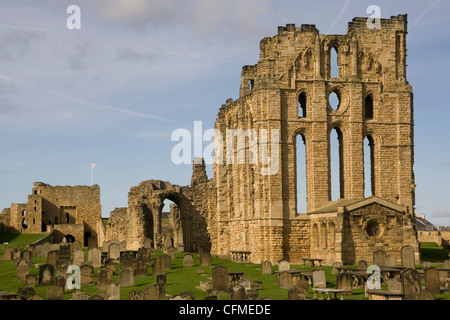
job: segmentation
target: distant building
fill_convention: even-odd
[[[416,230],[419,231],[433,231],[435,228],[433,224],[427,220],[426,219],[424,214],[421,214],[416,216]]]

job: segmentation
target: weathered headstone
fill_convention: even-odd
[[[120,248],[121,248],[119,244],[117,243],[113,243],[109,245],[108,255],[109,259],[115,260],[116,261],[120,259]]]
[[[295,285],[291,286],[288,290],[288,300],[306,300],[306,296],[308,289],[308,282],[304,277],[300,277],[300,278]]]
[[[278,283],[279,288],[284,289],[288,289],[292,287],[293,283],[292,278],[292,274],[286,271],[281,271],[283,272],[278,273],[277,277]]]
[[[120,286],[123,287],[132,287],[134,286],[134,282],[133,269],[131,268],[121,268],[119,271]]]
[[[402,266],[405,268],[410,268],[415,269],[415,254],[414,249],[412,246],[406,245],[408,246],[403,246],[401,249],[401,256]]]
[[[272,272],[272,263],[269,261],[264,261],[261,266],[262,270],[262,274],[271,274]]]
[[[185,254],[183,258],[183,266],[188,267],[192,267],[193,265],[193,255],[191,254]]]
[[[171,257],[168,255],[162,255],[159,257],[163,260],[165,269],[168,270],[171,268]]]
[[[386,266],[386,252],[382,250],[378,250],[373,253],[373,264],[380,267],[385,266]]]
[[[80,290],[76,290],[72,295],[71,301],[72,300],[78,300],[76,301],[85,300],[89,300],[90,296],[82,291]]]
[[[28,287],[35,287],[37,284],[37,275],[33,274],[29,274],[26,276],[25,285]]]
[[[95,269],[101,266],[101,251],[97,248],[93,248],[88,251],[88,261],[91,261]]]
[[[171,300],[194,300],[194,293],[192,292],[184,292],[177,295],[175,297],[168,299]]]
[[[326,281],[325,270],[323,269],[314,269],[312,272],[312,281],[313,287],[318,288],[326,288]]]
[[[49,264],[43,264],[39,266],[39,285],[41,286],[45,286],[52,285],[53,283],[54,270],[54,266]]]
[[[394,293],[401,293],[402,291],[401,281],[395,278],[393,278],[387,280],[388,291]]]
[[[59,256],[63,258],[70,258],[71,254],[71,246],[68,244],[61,244],[60,247]]]
[[[81,250],[82,246],[82,243],[80,241],[76,241],[71,244],[71,248],[72,252],[74,252],[78,250]]]
[[[12,258],[11,258],[16,265],[22,259],[23,251],[21,248],[14,248],[12,252]]]
[[[146,262],[149,266],[152,261],[152,249],[150,248],[139,248],[137,254],[136,258],[139,260]]]
[[[397,256],[394,254],[388,254],[386,257],[386,266],[389,267],[396,267],[397,265]]]
[[[147,274],[147,263],[143,261],[139,260],[138,259],[135,263],[134,275],[137,276],[146,276]]]
[[[245,290],[245,300],[259,300],[259,294],[258,290],[252,289],[248,290]]]
[[[171,258],[175,258],[176,257],[175,255],[177,251],[177,249],[175,247],[171,246],[167,248],[167,253]]]
[[[31,268],[32,266],[32,255],[31,251],[26,250],[23,252],[22,259],[23,259],[28,263],[28,267]]]
[[[107,284],[107,292],[108,300],[120,300],[120,284],[112,281]]]
[[[97,237],[93,236],[92,236],[88,238],[88,250],[95,249],[93,248],[98,248],[98,246]]]
[[[124,268],[129,268],[134,269],[135,267],[135,261],[136,263],[135,257],[131,254],[132,253],[126,252],[122,254],[120,259],[121,267]]]
[[[288,261],[284,259],[283,259],[278,262],[278,271],[283,271],[290,270],[290,265],[289,261]]]
[[[54,279],[53,285],[61,287],[63,290],[64,293],[66,286],[66,281],[67,279],[65,277],[61,276],[56,276]]]
[[[337,275],[336,280],[336,285],[337,289],[342,290],[351,291],[352,289],[352,275],[347,273],[341,273]]]
[[[53,251],[49,251],[47,257],[47,263],[52,265],[55,266],[56,266],[56,263],[59,258],[59,250],[51,250]]]
[[[165,286],[167,279],[166,275],[164,274],[159,274],[161,275],[157,275],[156,283],[157,283],[159,289],[160,297],[164,297],[165,295]]]
[[[364,260],[360,260],[358,263],[358,270],[362,270],[366,271],[368,266],[367,267],[367,262]]]
[[[108,260],[109,261],[105,262],[104,268],[108,271],[110,277],[111,276],[113,275],[116,274],[116,262],[115,264],[112,260]]]
[[[80,266],[84,263],[85,259],[84,252],[81,250],[77,250],[75,251],[74,252],[73,261],[74,265]]]
[[[111,280],[110,273],[108,270],[104,269],[99,269],[97,272],[97,289],[100,290],[106,290],[108,282]]]
[[[420,295],[421,289],[421,277],[419,272],[414,269],[410,268],[404,270],[401,274],[403,289],[405,296],[405,300],[417,300],[419,293]]]
[[[42,254],[42,245],[37,245],[35,246],[34,247],[34,252],[35,256],[41,256]]]
[[[440,294],[440,286],[439,271],[435,268],[428,268],[424,270],[425,278],[425,286],[428,291],[432,294],[435,295]]]
[[[342,263],[343,262],[333,262],[332,267],[332,274],[335,275],[339,274],[340,272],[338,268],[341,268],[343,266]]]
[[[200,256],[200,266],[211,266],[211,254],[209,253],[201,253]]]
[[[18,293],[20,297],[24,300],[30,300],[35,294],[35,290],[31,287],[27,286],[23,288],[19,288]]]
[[[153,275],[165,274],[165,268],[164,261],[162,258],[158,257],[154,259],[153,268],[153,272],[152,270]]]
[[[219,266],[215,266],[212,270],[212,285],[213,289],[224,292],[228,292],[229,281],[228,276],[228,270],[225,266],[217,265]]]
[[[20,282],[24,282],[26,281],[26,277],[29,273],[29,268],[28,263],[25,259],[21,259],[18,263],[17,265],[16,272],[17,280]]]
[[[10,248],[5,248],[3,254],[3,260],[12,260],[12,255],[14,248],[12,248],[8,247]]]
[[[129,298],[129,300],[144,300],[144,292],[142,291],[136,290],[132,290],[134,291],[130,291]]]
[[[238,284],[233,284],[235,285],[230,286],[229,291],[229,300],[245,300],[245,288]]]
[[[160,295],[159,286],[156,284],[151,284],[145,288],[144,291],[144,295],[143,300],[160,300]]]
[[[89,285],[94,284],[94,268],[92,265],[85,263],[80,266],[81,283],[82,287],[84,285]]]
[[[47,299],[50,300],[63,300],[64,290],[64,289],[57,285],[51,285],[47,290]]]

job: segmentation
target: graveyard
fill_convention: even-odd
[[[276,264],[266,262],[255,264],[248,262],[239,263],[204,252],[198,253],[179,252],[170,247],[163,251],[143,248],[135,252],[121,248],[118,242],[109,242],[108,251],[101,247],[88,248],[72,244],[44,244],[31,250],[29,244],[39,239],[44,234],[29,234],[13,235],[0,233],[0,300],[314,300],[318,299],[373,300],[382,297],[395,297],[405,300],[450,300],[446,279],[449,275],[449,251],[431,243],[424,243],[420,256],[428,258],[412,268],[402,269],[401,264],[394,266],[390,255],[373,256],[376,261],[361,261],[358,265],[344,266],[337,264],[332,266],[306,263],[292,266],[286,259]],[[382,265],[381,294],[366,289],[365,282],[370,274],[362,271],[374,262]],[[67,279],[71,274],[66,272],[69,265],[79,265],[81,272],[81,288],[67,289]],[[383,270],[391,271],[386,278]]]

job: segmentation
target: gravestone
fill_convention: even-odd
[[[24,259],[20,259],[17,265],[16,272],[17,280],[20,282],[24,282],[26,281],[26,277],[29,273],[29,269],[28,262]]]
[[[336,280],[336,285],[337,289],[342,290],[351,291],[352,289],[352,275],[347,273],[341,273],[337,275]]]
[[[258,291],[254,289],[249,289],[251,290],[245,290],[245,300],[259,300],[259,293]]]
[[[288,289],[288,300],[306,300],[306,296],[308,289],[308,282],[304,277],[300,277],[300,278],[295,285]]]
[[[22,258],[23,252],[21,248],[14,248],[12,252],[12,254],[11,258],[16,265]]]
[[[96,294],[95,295],[90,297],[89,300],[107,300],[107,294],[105,293],[100,292]]]
[[[41,256],[42,254],[42,245],[37,245],[35,246],[34,247],[34,255],[37,256]]]
[[[340,272],[338,268],[341,268],[343,266],[342,263],[343,262],[333,262],[332,269],[332,274],[335,275],[339,274]]]
[[[131,253],[127,252],[126,252],[124,253],[123,253],[120,259],[121,267],[125,268],[129,268],[134,269],[135,267],[135,258]]]
[[[158,285],[156,284],[150,284],[144,289],[144,293],[143,300],[160,300],[160,290]]]
[[[73,261],[74,265],[80,266],[84,263],[85,259],[84,252],[81,250],[77,250],[73,252],[75,253],[74,254]]]
[[[97,237],[93,236],[92,236],[88,238],[88,251],[94,249],[94,248],[98,248],[98,244]]]
[[[147,249],[151,249],[152,247],[152,240],[147,238],[147,239],[144,240],[144,248]]]
[[[137,259],[145,262],[149,265],[151,264],[152,260],[152,250],[149,248],[139,248],[137,254]]]
[[[283,271],[290,270],[290,265],[289,261],[288,261],[284,259],[283,259],[278,262],[278,271]]]
[[[403,289],[405,296],[405,300],[417,300],[417,298],[421,291],[421,277],[419,272],[414,269],[410,268],[409,268],[405,270],[401,273],[401,274]]]
[[[121,248],[119,244],[117,243],[113,243],[109,245],[108,251],[108,255],[109,259],[116,261],[118,261],[120,258],[120,248]]]
[[[175,247],[172,246],[168,247],[167,252],[167,253],[171,258],[175,258],[176,257],[175,255],[177,251],[177,249]]]
[[[358,263],[358,270],[361,270],[366,271],[368,266],[367,267],[367,262],[364,260],[360,260]]]
[[[378,250],[373,253],[373,264],[380,267],[386,266],[386,253],[382,250]]]
[[[211,266],[211,254],[209,253],[201,253],[200,256],[200,266]]]
[[[412,246],[406,245],[408,246],[403,246],[401,249],[401,256],[402,266],[406,268],[410,268],[415,269],[415,254],[414,249]]]
[[[401,281],[395,278],[393,278],[387,280],[388,291],[394,293],[400,293],[402,292],[402,288]]]
[[[54,266],[49,264],[43,264],[39,266],[39,285],[42,286],[48,286],[53,284],[54,268]]]
[[[153,268],[153,272],[152,270],[153,275],[156,275],[165,274],[165,267],[163,259],[159,257],[158,257],[154,259]]]
[[[28,274],[26,277],[25,283],[27,287],[35,287],[37,284],[37,275],[33,274]]]
[[[48,252],[52,250],[51,249],[52,247],[50,243],[47,242],[42,245],[41,255],[43,258],[47,258]]]
[[[192,267],[193,265],[193,255],[191,254],[185,254],[183,258],[183,266],[188,267]]]
[[[428,268],[424,270],[425,278],[425,286],[428,291],[432,294],[435,295],[440,294],[440,284],[439,271],[435,268]]]
[[[61,276],[56,276],[54,279],[53,285],[61,287],[63,290],[64,293],[66,286],[66,281],[67,279],[65,277]]]
[[[107,260],[109,261],[106,261],[104,266],[105,268],[108,272],[109,276],[116,274],[116,263],[115,263],[111,260]]]
[[[47,257],[47,263],[52,265],[55,266],[56,266],[56,263],[59,258],[59,250],[51,250],[53,251],[49,251]]]
[[[144,292],[142,291],[136,290],[132,290],[134,291],[130,291],[129,298],[129,300],[144,300]]]
[[[64,290],[64,289],[57,285],[51,285],[47,290],[47,299],[50,300],[63,300]]]
[[[168,270],[171,268],[171,257],[168,255],[162,255],[159,257],[163,260],[165,269]]]
[[[131,268],[122,268],[119,270],[119,274],[120,286],[123,287],[132,287],[134,286],[134,282],[133,269]]]
[[[82,291],[80,290],[76,290],[72,295],[72,296],[71,300],[75,300],[80,301],[85,300],[89,300],[90,296]]]
[[[27,286],[23,288],[19,288],[18,293],[20,297],[24,300],[30,300],[35,294],[35,290],[31,287]]]
[[[29,251],[27,250],[23,252],[22,259],[24,259],[27,263],[29,268],[33,267],[32,266],[32,253]]]
[[[291,288],[293,284],[292,281],[292,277],[291,273],[284,271],[279,273],[277,279],[279,288],[283,289],[287,289]]]
[[[60,247],[59,256],[63,258],[70,258],[71,254],[71,246],[68,244],[61,244]]]
[[[108,300],[120,300],[120,284],[112,281],[107,284],[107,292]]]
[[[245,300],[245,288],[238,284],[233,284],[235,285],[230,286],[229,291],[229,300]]]
[[[107,285],[111,278],[109,271],[105,269],[99,269],[97,273],[97,286],[98,290],[105,290],[107,289]]]
[[[326,288],[326,283],[325,270],[323,269],[314,269],[312,272],[312,283],[313,287],[318,288]]]
[[[84,285],[89,285],[94,284],[94,268],[92,265],[85,263],[80,266],[81,283],[82,287]]]
[[[165,295],[165,286],[167,279],[165,274],[160,274],[162,275],[157,275],[156,283],[157,283],[159,289],[160,297],[164,297]]]
[[[194,293],[192,292],[183,292],[179,294],[172,298],[169,298],[169,300],[194,300]]]
[[[212,270],[212,288],[218,291],[227,292],[228,292],[229,281],[228,274],[228,270],[225,266],[217,265],[219,266],[215,266]]]
[[[80,241],[76,241],[72,243],[71,246],[71,251],[74,252],[78,250],[81,250],[82,246],[82,243]]]
[[[272,272],[272,263],[269,261],[264,261],[261,266],[262,268],[262,274],[271,274]]]
[[[101,266],[101,251],[97,248],[93,248],[88,251],[88,258],[87,260],[92,262],[92,263],[95,269]]]
[[[394,254],[390,254],[386,256],[386,266],[389,267],[396,267],[397,265],[397,256]]]
[[[425,269],[427,268],[431,268],[431,262],[429,261],[423,261],[422,264],[422,268]]]
[[[3,260],[12,260],[12,255],[14,248],[5,248],[3,254]]]
[[[138,259],[135,263],[134,275],[137,276],[146,276],[147,274],[147,263],[143,261],[139,260]]]

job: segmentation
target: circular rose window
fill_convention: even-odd
[[[372,220],[368,222],[365,228],[366,234],[370,237],[375,237],[380,236],[382,232],[382,228],[380,224],[377,220]]]

